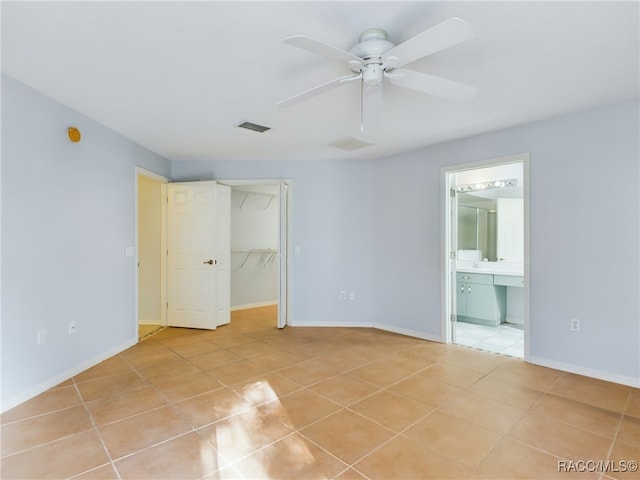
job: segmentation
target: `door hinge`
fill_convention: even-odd
[[[450,258],[451,260],[455,260],[456,258],[456,252],[455,250],[451,250],[450,253]]]
[[[457,317],[456,314],[451,314],[450,316],[450,320],[452,323],[457,321]]]
[[[450,197],[453,198],[456,196],[456,190],[453,188],[451,188],[450,191]]]

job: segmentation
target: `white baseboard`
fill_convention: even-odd
[[[426,333],[409,329],[400,328],[396,326],[385,324],[381,324],[375,323],[371,326],[374,328],[413,337],[425,340],[442,343],[443,339],[439,336]]]
[[[0,407],[0,412],[4,413],[8,410],[38,395],[84,371],[138,343],[137,336],[112,349],[107,351],[68,370],[46,380],[37,385],[6,400]]]
[[[248,304],[233,306],[230,309],[230,311],[242,310],[246,309],[262,307],[266,306],[277,305],[279,301],[275,300],[271,300],[271,301],[260,302]]]
[[[324,322],[314,321],[292,321],[289,325],[293,327],[324,327],[373,328],[426,340],[438,342],[442,342],[441,337],[413,330],[400,328],[396,326],[381,323],[363,322],[353,322],[331,321]]]
[[[160,325],[162,324],[160,320],[158,319],[138,319],[138,324],[141,325]]]
[[[534,356],[529,356],[525,360],[530,363],[567,372],[616,383],[638,388],[640,388],[640,379],[626,376],[604,371],[583,367],[577,365],[554,361]]]

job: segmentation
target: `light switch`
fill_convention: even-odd
[[[125,248],[125,255],[128,257],[134,257],[135,255],[135,247],[131,246],[129,246]]]

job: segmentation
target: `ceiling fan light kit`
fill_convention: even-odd
[[[473,37],[471,25],[455,16],[397,45],[389,41],[387,32],[380,28],[367,29],[359,36],[359,43],[352,47],[348,52],[302,35],[285,38],[284,43],[306,50],[332,60],[346,63],[353,75],[338,78],[297,94],[278,103],[279,106],[287,107],[296,104],[309,98],[350,82],[360,79],[361,85],[361,97],[363,89],[376,89],[382,87],[385,78],[395,85],[423,93],[455,101],[467,101],[475,96],[476,91],[474,87],[402,67],[427,56],[453,46]]]

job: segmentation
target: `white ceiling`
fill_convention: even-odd
[[[2,2],[2,70],[8,75],[94,119],[130,139],[170,159],[300,159],[371,158],[639,97],[639,2],[431,2],[427,1],[283,2]],[[385,83],[382,113],[365,119],[365,132],[360,131],[359,85],[355,82],[286,109],[275,106],[277,102],[313,86],[350,73],[347,67],[282,43],[283,38],[302,33],[342,49],[350,49],[365,28],[383,27],[397,44],[454,15],[471,23],[475,38],[416,62],[409,68],[476,86],[479,92],[474,100],[462,105]],[[328,145],[336,140],[353,137],[374,145],[349,152]],[[272,127],[263,135],[235,127],[245,120]]]

